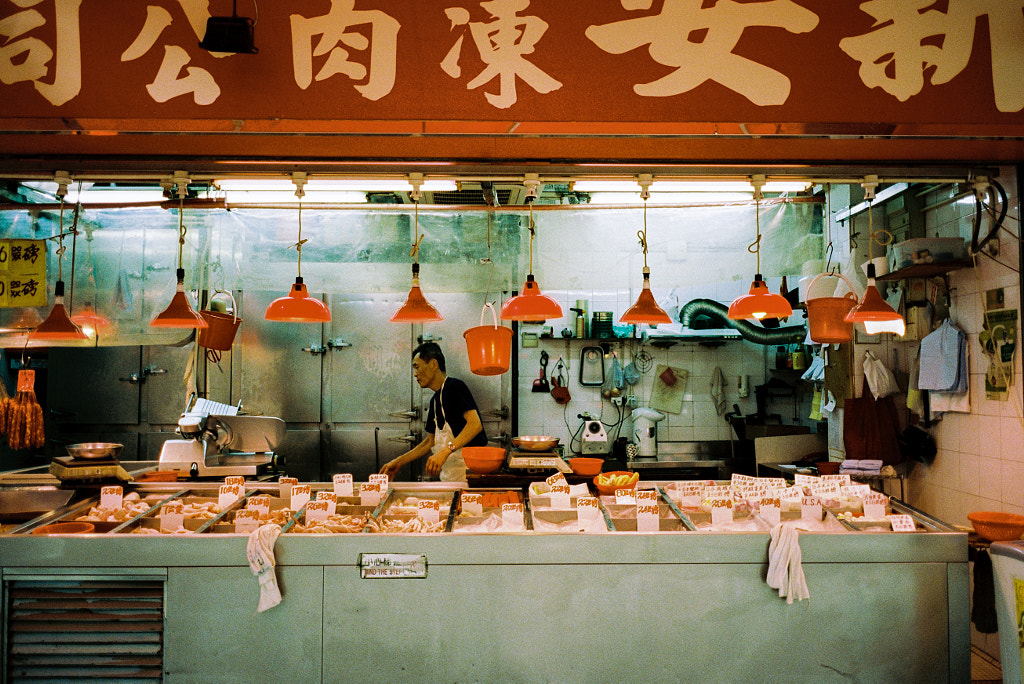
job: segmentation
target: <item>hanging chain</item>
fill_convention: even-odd
[[[643,212],[643,230],[637,233],[644,257],[644,269],[648,267],[647,259],[648,247],[646,235],[647,231],[647,197],[644,197]]]
[[[415,239],[411,249],[410,254],[414,261],[414,263],[418,263],[418,256],[420,248],[420,244],[424,236],[420,236],[418,230],[418,200],[414,200],[414,217]]]
[[[760,262],[760,246],[761,236],[759,224],[759,206],[760,200],[758,197],[755,201],[755,206],[756,238],[754,242],[750,243],[747,248],[748,252],[755,254],[757,266],[756,273],[761,273]]]
[[[179,237],[178,242],[179,246],[178,253],[178,265],[177,267],[179,270],[183,269],[183,249],[186,242],[185,237],[187,231],[184,225],[183,218],[183,203],[185,191],[184,189],[179,187]]]

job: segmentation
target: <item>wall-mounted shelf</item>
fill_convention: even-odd
[[[961,259],[939,263],[917,264],[891,272],[885,275],[876,277],[876,281],[892,281],[910,278],[926,278],[945,274],[949,272],[974,266],[971,259]]]

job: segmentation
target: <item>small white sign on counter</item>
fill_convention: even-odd
[[[246,508],[236,512],[234,520],[235,530],[236,533],[249,534],[255,530],[260,526],[260,521],[259,510],[252,508]]]
[[[269,515],[270,505],[270,495],[257,495],[249,498],[246,502],[246,509],[254,510],[258,511],[259,517],[266,517]]]
[[[642,503],[638,502],[637,507],[637,532],[657,532],[660,530],[659,507],[657,503],[652,503],[648,502]]]
[[[819,496],[805,496],[801,498],[801,519],[811,521],[821,522],[822,518],[822,505]]]
[[[797,473],[794,476],[794,483],[798,486],[810,486],[820,482],[822,478],[805,474]]]
[[[238,485],[244,489],[245,481],[244,476],[237,475],[233,476],[226,476],[224,483],[230,485]]]
[[[114,486],[105,486],[101,487],[100,508],[114,510],[122,508],[123,504],[123,487],[119,485]]]
[[[762,496],[759,502],[759,514],[769,527],[773,527],[780,524],[781,520],[781,499],[777,496]]]
[[[597,498],[592,496],[585,496],[576,498],[576,505],[577,519],[580,524],[584,526],[589,526],[600,521],[602,517],[599,507]]]
[[[332,479],[334,492],[337,497],[350,497],[354,496],[353,479],[352,473],[340,473],[333,475]]]
[[[304,505],[306,506],[305,519],[307,525],[313,522],[322,522],[326,520],[329,514],[330,501],[323,499],[309,501]]]
[[[504,503],[501,507],[502,522],[504,526],[515,527],[522,527],[525,525],[524,518],[524,513],[525,509],[524,504],[518,503]]]
[[[635,489],[629,488],[631,489],[615,489],[615,503],[621,505],[636,505]]]
[[[570,489],[568,484],[553,484],[549,493],[551,508],[566,509],[570,508]]]
[[[711,511],[712,525],[718,525],[728,524],[733,522],[733,502],[731,498],[721,497],[709,499],[709,504]]]
[[[318,491],[316,494],[316,501],[328,501],[328,511],[329,515],[333,515],[336,513],[337,497],[334,492],[324,491]]]
[[[311,495],[311,486],[308,484],[295,484],[291,486],[290,505],[291,510],[298,511],[310,501]]]
[[[874,520],[883,520],[886,516],[886,507],[889,502],[889,497],[884,494],[876,492],[869,492],[862,497],[864,518]]]
[[[183,503],[179,501],[171,501],[160,507],[160,532],[173,532],[183,527],[183,522],[184,518],[183,511]]]
[[[482,515],[482,497],[480,493],[463,492],[460,498],[462,510],[466,515],[473,516],[478,516]]]
[[[362,579],[424,579],[427,575],[427,557],[422,554],[366,553],[359,555],[360,574]]]
[[[359,490],[360,504],[364,506],[377,506],[380,502],[382,495],[381,489],[379,483],[367,483],[361,485]]]
[[[293,477],[287,477],[283,476],[279,478],[279,497],[286,501],[290,501],[291,493],[291,487],[298,483],[298,479]]]
[[[838,474],[826,474],[820,476],[823,482],[838,482],[841,487],[851,485],[851,479],[849,473],[842,473]]]
[[[557,485],[562,484],[568,485],[567,481],[563,473],[559,472],[546,478],[545,481],[551,488]]]
[[[373,473],[368,476],[368,483],[373,484],[378,484],[380,493],[382,494],[388,491],[389,481],[387,474],[377,473]]]
[[[436,499],[420,499],[417,504],[417,516],[425,523],[438,523],[440,519],[440,501]]]
[[[234,504],[238,499],[242,498],[243,486],[235,484],[224,484],[219,487],[218,505],[222,509],[227,508]]]
[[[913,532],[917,531],[915,523],[912,516],[900,514],[901,515],[892,515],[888,516],[893,530],[895,532]]]
[[[852,498],[860,498],[863,500],[864,497],[871,493],[871,489],[869,485],[865,484],[849,484],[841,487],[841,492],[844,496]]]

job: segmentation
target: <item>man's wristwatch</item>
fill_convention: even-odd
[[[450,452],[454,452],[457,448],[453,441],[449,441],[446,446],[449,450]]]

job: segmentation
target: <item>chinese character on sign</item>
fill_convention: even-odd
[[[354,81],[366,81],[353,86],[367,99],[376,101],[392,91],[396,74],[398,21],[380,10],[354,10],[355,0],[332,0],[328,15],[309,18],[296,14],[291,15],[293,71],[296,84],[305,91],[314,80],[322,81],[338,73]],[[350,51],[369,54],[362,62],[351,59]],[[369,36],[357,30],[349,30],[361,26],[369,26]],[[315,57],[319,65],[317,72],[313,74]],[[313,45],[316,35],[320,39]]]
[[[817,15],[789,0],[738,3],[731,0],[722,0],[707,8],[701,0],[665,0],[661,13],[602,25],[591,25],[586,30],[585,35],[601,49],[612,54],[623,54],[646,44],[653,61],[676,70],[653,82],[634,85],[634,91],[641,96],[666,97],[688,92],[710,79],[738,93],[759,106],[784,104],[790,93],[790,80],[782,73],[732,52],[747,27],[778,27],[793,33],[805,33],[815,28],[819,20]],[[649,10],[652,0],[621,0],[626,9]]]
[[[37,91],[53,105],[60,106],[79,94],[81,87],[81,59],[79,17],[80,0],[51,0],[45,3],[45,9],[51,9],[56,44],[55,49],[39,38],[28,35],[46,25],[48,18],[35,8],[43,0],[18,0],[15,4],[23,10],[0,18],[0,82],[9,85],[20,82],[31,82]]]
[[[29,262],[35,264],[41,254],[40,248],[37,243],[34,242],[26,246],[21,251],[20,259],[25,262]]]
[[[12,300],[34,297],[38,292],[38,281],[34,279],[23,280],[12,279],[10,282],[10,295]]]
[[[947,12],[928,8],[936,4],[931,0],[871,0],[860,5],[860,9],[876,19],[871,33],[842,39],[838,45],[844,52],[861,64],[859,74],[865,85],[882,89],[902,102],[922,91],[926,70],[935,69],[929,78],[932,85],[948,83],[967,66],[971,56],[976,25],[979,18],[986,17],[991,45],[992,74],[996,107],[999,111],[1016,112],[1024,108],[1024,84],[1020,77],[1019,53],[1024,39],[1023,0],[948,0]]]
[[[163,44],[163,59],[154,81],[145,87],[154,101],[162,103],[174,98],[191,93],[197,105],[211,105],[220,95],[220,88],[208,70],[193,66],[187,66],[191,60],[189,53],[181,46]],[[170,26],[173,20],[170,11],[160,6],[149,4],[145,23],[134,41],[121,55],[121,62],[133,61],[147,54],[159,40],[164,30]],[[208,3],[191,0],[177,0],[184,12],[197,41],[204,35],[206,23],[210,16]],[[214,56],[226,56],[214,52]]]
[[[467,25],[481,60],[487,66],[467,84],[467,89],[472,90],[499,78],[499,94],[485,93],[485,97],[491,105],[505,110],[517,101],[515,85],[517,77],[538,92],[544,94],[559,89],[563,85],[523,57],[533,53],[536,45],[548,28],[548,24],[536,16],[516,16],[530,5],[530,0],[491,0],[479,3],[494,20],[490,22],[471,22],[469,11],[458,6],[444,10],[453,27]],[[458,64],[465,35],[464,30],[441,63],[442,70],[454,79],[462,74]]]

